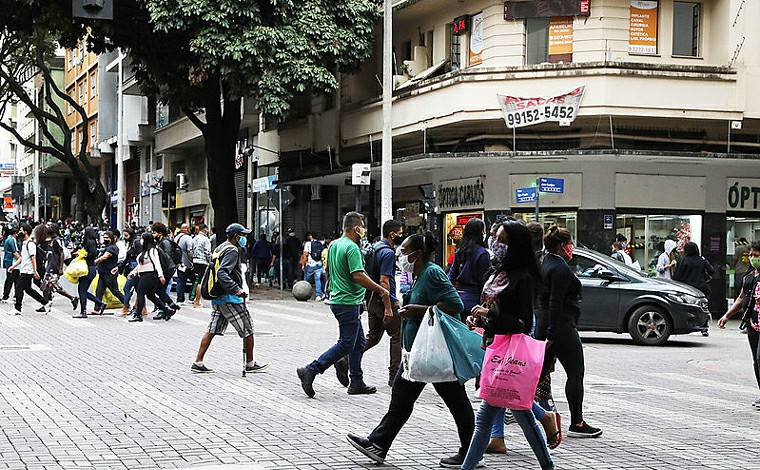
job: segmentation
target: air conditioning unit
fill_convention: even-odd
[[[188,187],[187,175],[184,173],[177,173],[176,176],[176,181],[177,189],[180,190],[186,190]]]

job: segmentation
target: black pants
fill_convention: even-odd
[[[6,269],[6,277],[4,285],[2,300],[6,300],[10,297],[11,290],[15,285],[17,279],[19,275],[18,268],[10,272]]]
[[[136,290],[138,298],[137,303],[136,315],[142,315],[142,311],[145,306],[145,302],[146,296],[159,310],[166,310],[166,305],[162,299],[161,292],[165,292],[165,286],[160,281],[154,272],[144,273],[139,275],[139,282]]]
[[[32,287],[33,275],[31,274],[20,274],[16,280],[15,289],[15,306],[16,310],[21,311],[23,301],[24,293],[28,294],[38,302],[43,305],[47,303],[41,294]]]
[[[257,274],[258,282],[260,285],[262,281],[262,277],[268,278],[269,274],[270,262],[270,258],[256,258],[256,268]]]
[[[756,331],[749,324],[746,330],[749,343],[752,355],[753,361],[753,367],[757,383],[760,389],[760,332]]]
[[[98,282],[95,296],[102,301],[106,288],[124,305],[124,296],[118,287],[118,274],[114,275],[109,272],[98,272]]]
[[[549,368],[556,358],[564,368],[567,376],[565,391],[571,414],[571,424],[578,424],[583,421],[583,406],[584,388],[583,384],[585,367],[582,343],[576,328],[572,323],[556,324],[552,331],[553,343],[546,351],[543,374]]]
[[[399,370],[393,384],[391,402],[388,411],[379,424],[368,437],[370,441],[384,449],[389,449],[398,434],[411,415],[413,410],[414,404],[427,384],[419,382],[411,382],[401,378],[402,370]],[[463,385],[457,381],[433,384],[436,391],[443,400],[453,417],[457,428],[460,442],[459,455],[465,456],[469,447],[474,431],[474,413]],[[430,429],[431,433],[436,431]]]

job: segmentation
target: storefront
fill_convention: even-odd
[[[438,234],[443,246],[442,259],[444,265],[448,263],[462,238],[465,224],[473,218],[484,218],[485,191],[485,176],[438,182],[436,189],[436,205],[443,218],[440,233]]]

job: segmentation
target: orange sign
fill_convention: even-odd
[[[12,197],[4,197],[4,209],[14,210],[13,200]]]
[[[629,52],[641,54],[657,54],[658,7],[658,1],[654,0],[631,0],[630,4],[629,39]]]
[[[574,17],[551,17],[549,24],[549,29],[548,38],[549,42],[548,51],[548,56],[557,55],[572,55],[573,51],[573,47]]]

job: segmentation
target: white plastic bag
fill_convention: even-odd
[[[454,370],[453,360],[450,355],[442,329],[438,320],[438,314],[429,309],[424,316],[410,351],[403,350],[402,365],[403,369],[402,376],[405,380],[429,383],[452,382],[457,380]]]

